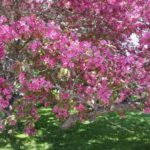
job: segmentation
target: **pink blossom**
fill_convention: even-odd
[[[36,78],[33,78],[31,82],[29,83],[28,84],[29,91],[30,90],[34,92],[41,90],[43,87],[48,93],[48,90],[52,88],[52,85],[50,81],[46,81],[45,78],[46,77],[40,77]]]
[[[65,108],[60,108],[57,106],[56,105],[53,109],[53,112],[56,114],[57,118],[67,118],[69,115],[69,113],[67,109]]]
[[[3,91],[2,91],[5,96],[8,95],[12,94],[11,93],[11,91],[9,89],[5,88],[4,87]]]
[[[12,120],[8,123],[12,126],[15,126],[17,124],[16,120]]]
[[[4,56],[4,47],[2,46],[0,46],[0,58],[1,60]]]
[[[70,98],[70,97],[69,93],[61,93],[61,98],[65,100]]]
[[[21,84],[25,84],[26,80],[25,75],[25,73],[21,72],[19,75],[19,81]]]
[[[32,51],[33,53],[37,53],[37,52],[41,46],[41,42],[36,40],[37,41],[32,41],[34,42],[30,43],[29,47]]]
[[[0,24],[4,24],[3,23],[7,22],[7,18],[4,16],[0,16]]]
[[[29,135],[35,135],[35,130],[34,126],[30,123],[27,125],[26,125],[25,129],[25,133]]]
[[[77,111],[78,110],[80,112],[84,111],[85,110],[85,106],[83,104],[79,104],[79,105],[75,107]]]
[[[150,107],[145,107],[147,108],[144,108],[143,112],[147,114],[150,114]]]
[[[104,104],[109,104],[109,99],[112,94],[112,91],[105,87],[101,87],[98,92],[98,96]]]
[[[7,108],[9,106],[9,102],[3,99],[0,99],[0,107],[3,108]]]
[[[5,79],[0,77],[0,84],[4,83]]]

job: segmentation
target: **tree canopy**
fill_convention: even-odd
[[[18,121],[23,121],[25,125],[25,132],[29,134],[34,134],[34,123],[41,117],[38,113],[39,107],[50,107],[58,119],[63,122],[62,128],[67,128],[72,126],[77,121],[82,121],[88,119],[94,120],[96,116],[100,115],[104,112],[111,112],[115,111],[120,112],[135,109],[139,109],[146,113],[150,113],[150,73],[150,51],[150,1],[148,0],[69,0],[1,0],[0,3],[0,116],[0,127],[3,131],[5,125],[16,125]],[[138,42],[135,45],[133,35]]]

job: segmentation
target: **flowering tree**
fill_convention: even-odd
[[[149,59],[150,55],[149,51],[150,45],[149,41],[150,35],[150,18],[149,14],[150,0],[125,0],[127,1],[119,0],[61,0],[57,1],[53,0],[0,0],[0,7],[0,77],[0,110],[1,116],[6,116],[0,118],[0,127],[4,129],[4,124],[15,125],[19,121],[25,121],[25,132],[29,134],[34,134],[34,123],[41,117],[38,113],[39,104],[45,107],[50,107],[58,119],[63,122],[62,128],[69,128],[78,121],[82,121],[88,119],[93,119],[97,116],[105,112],[115,111],[120,112],[138,108],[146,113],[150,113],[150,104],[149,100],[150,92],[150,64]],[[138,40],[138,44],[133,44],[132,35],[135,35]],[[17,92],[19,98],[15,98],[12,104],[12,99]],[[137,101],[133,101],[131,97],[136,97]]]

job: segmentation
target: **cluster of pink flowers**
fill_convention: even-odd
[[[57,106],[56,105],[53,109],[53,112],[56,114],[57,118],[62,119],[67,118],[69,115],[69,113],[67,109],[65,108],[61,108]]]
[[[29,135],[35,135],[36,131],[33,124],[31,123],[30,123],[26,125],[25,129],[25,133]]]
[[[0,59],[4,57],[4,47],[2,46],[0,46]]]
[[[77,111],[82,112],[85,110],[85,106],[83,104],[79,104],[79,105],[75,107]]]
[[[145,104],[143,112],[149,114],[150,112],[150,102],[148,101],[149,102],[145,102]]]
[[[46,91],[48,92],[52,87],[53,87],[51,82],[50,81],[46,81],[44,77],[37,77],[39,78],[35,78],[31,79],[31,82],[27,84],[29,91],[36,92],[40,91],[42,88]]]
[[[8,107],[9,106],[9,102],[12,97],[12,87],[6,82],[4,78],[0,78],[0,109],[4,109]]]

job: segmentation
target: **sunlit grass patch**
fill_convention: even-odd
[[[136,112],[132,113],[130,112],[126,113],[126,117],[122,120],[117,114],[113,113],[105,114],[104,116],[100,116],[95,122],[86,121],[82,123],[77,123],[77,125],[72,128],[68,130],[63,130],[59,127],[59,123],[52,113],[50,109],[45,108],[40,110],[41,118],[36,125],[37,130],[37,135],[30,137],[22,133],[21,127],[16,134],[12,134],[4,133],[0,135],[0,150],[75,150],[73,149],[82,150],[132,150],[136,149],[145,150],[150,150],[150,115],[146,115],[142,113]]]

